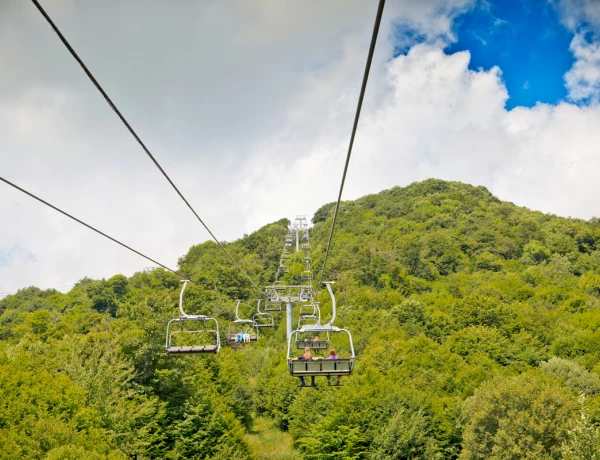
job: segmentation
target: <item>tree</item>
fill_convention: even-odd
[[[392,416],[388,423],[373,441],[373,451],[370,456],[375,460],[410,459],[421,458],[434,460],[443,458],[434,438],[431,435],[429,425],[430,421],[421,409],[414,412],[403,409],[401,409]]]
[[[556,381],[534,372],[514,377],[498,377],[483,384],[464,404],[462,416],[465,425],[463,447],[460,459],[487,459],[491,460],[510,459],[561,459],[561,442],[566,437],[568,424],[574,415],[575,407],[574,397],[570,391],[559,386]]]

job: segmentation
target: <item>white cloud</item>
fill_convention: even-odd
[[[560,13],[562,22],[571,30],[575,30],[583,23],[587,23],[595,27],[600,27],[600,9],[597,0],[554,0],[553,2]]]
[[[600,42],[591,42],[586,39],[586,30],[576,34],[571,43],[570,48],[576,60],[571,69],[566,73],[565,78],[566,86],[569,92],[569,97],[573,100],[597,100],[600,96]]]
[[[574,101],[597,101],[600,97],[600,3],[596,0],[558,0],[555,4],[557,8],[562,22],[567,27],[575,34],[570,45],[575,61],[572,67],[564,76],[569,98]]]
[[[595,153],[600,143],[600,108],[597,104],[584,107],[564,103],[557,106],[543,105],[506,111],[504,107],[507,95],[498,67],[487,71],[468,70],[469,52],[445,55],[441,45],[416,45],[408,54],[389,61],[380,79],[372,81],[358,133],[344,196],[347,200],[386,188],[432,177],[462,181],[488,187],[502,199],[560,215],[586,218],[600,214],[594,192],[596,185],[595,173],[600,167],[600,160]],[[246,168],[245,181],[239,186],[239,193],[255,194],[261,198],[257,202],[248,202],[248,213],[255,215],[256,224],[267,219],[273,209],[295,209],[308,202],[312,212],[318,205],[335,200],[352,120],[347,116],[335,116],[351,110],[353,100],[322,108],[327,114],[320,134],[292,166],[278,161],[276,154],[286,147],[286,138],[262,145]],[[272,188],[279,190],[287,188],[289,193],[278,196],[270,195]],[[313,93],[320,93],[320,88],[313,88]],[[270,202],[270,210],[262,205]],[[311,100],[310,92],[305,98]]]

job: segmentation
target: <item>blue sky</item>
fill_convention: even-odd
[[[458,18],[454,28],[458,41],[447,48],[448,53],[467,50],[471,53],[470,69],[476,70],[480,68],[487,70],[494,66],[499,66],[509,94],[506,108],[511,109],[517,106],[533,107],[538,101],[553,104],[565,99],[567,94],[563,75],[573,66],[574,59],[569,47],[573,34],[561,24],[556,9],[546,0],[493,0],[486,2],[479,2],[477,7]]]

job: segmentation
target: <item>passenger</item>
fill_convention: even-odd
[[[313,338],[313,342],[319,342],[319,340],[318,336],[316,336]]]
[[[246,331],[248,330],[244,330],[243,337],[243,339],[245,343],[249,343],[250,341],[250,334]]]
[[[310,347],[306,347],[303,354],[299,356],[298,357],[297,359],[301,361],[310,361],[314,359],[311,353]],[[301,386],[306,386],[305,379],[304,381],[304,376],[299,376],[299,377],[301,384]],[[315,376],[311,376],[311,386],[315,386]]]
[[[326,360],[339,360],[339,358],[336,354],[336,352],[334,349],[330,349],[328,357],[327,356]],[[337,378],[336,385],[340,385],[340,382],[341,376],[338,375]],[[331,385],[330,378],[330,376],[327,376],[327,380],[329,385]]]
[[[235,337],[235,341],[236,343],[241,342],[243,342],[244,338],[243,332],[241,331],[239,331]]]

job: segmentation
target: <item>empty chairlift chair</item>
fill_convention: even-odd
[[[257,308],[257,312],[252,318],[255,323],[257,328],[269,328],[274,327],[274,319],[272,314],[261,311],[260,307],[262,300],[258,300]]]
[[[259,337],[257,323],[252,319],[241,319],[239,316],[239,306],[242,301],[238,299],[235,312],[236,319],[229,324],[228,333],[228,339],[230,344],[240,344],[257,341]]]
[[[301,279],[302,283],[304,284],[308,284],[312,283],[313,278],[312,276],[312,272],[309,270],[305,270],[302,272]]]
[[[282,302],[279,302],[267,300],[265,303],[264,311],[267,312],[282,311]]]
[[[336,315],[336,308],[335,299],[330,287],[330,283],[325,283],[332,299],[332,319],[327,325],[316,325],[318,324],[304,326],[292,332],[288,339],[288,349],[287,356],[288,368],[290,375],[295,377],[320,376],[328,377],[328,381],[333,377],[349,376],[353,371],[355,360],[355,354],[353,345],[352,336],[348,330],[339,328],[332,325]],[[348,339],[349,350],[350,356],[346,358],[327,359],[299,360],[292,355],[292,343],[296,342],[296,348],[298,348],[298,341],[305,343],[299,338],[310,334],[323,336],[331,333],[331,337],[339,335],[346,335]]]
[[[203,354],[218,353],[220,349],[220,337],[218,324],[217,320],[205,315],[188,315],[183,309],[183,295],[187,284],[190,280],[184,280],[179,299],[179,308],[181,315],[177,318],[170,320],[167,326],[166,343],[166,352],[169,354]],[[213,339],[210,344],[206,342],[209,338]]]
[[[300,329],[302,325],[307,325],[307,323],[311,325],[315,324],[320,325],[320,311],[317,306],[315,302],[311,299],[310,303],[306,304],[300,306],[298,326],[298,329]]]

